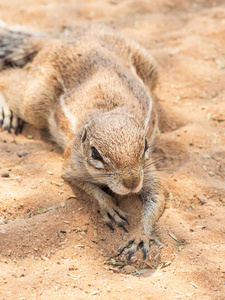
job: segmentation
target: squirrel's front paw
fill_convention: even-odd
[[[150,244],[154,241],[149,234],[145,233],[142,233],[139,237],[135,237],[133,238],[119,249],[119,255],[120,255],[125,252],[126,255],[128,255],[128,260],[130,260],[131,256],[140,249],[142,250],[143,254],[143,259],[146,259],[146,256],[150,248]]]
[[[105,199],[104,202],[104,204],[100,205],[100,211],[99,211],[102,217],[106,222],[106,223],[110,228],[110,229],[114,231],[113,222],[115,222],[118,226],[123,228],[126,232],[128,232],[127,228],[125,226],[125,221],[129,226],[129,223],[125,215],[121,209],[115,204],[114,204],[113,200],[109,199]]]
[[[14,130],[14,132],[17,136],[18,130],[21,132],[22,130],[22,122],[15,113],[11,112],[2,94],[0,92],[0,128],[8,130],[9,133],[11,133],[11,128],[15,129]]]

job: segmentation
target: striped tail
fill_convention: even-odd
[[[10,28],[2,22],[0,22],[0,71],[9,67],[21,67],[25,66],[29,62],[30,62],[42,47],[43,41],[43,37],[45,40],[45,37],[38,34],[32,34],[24,32],[21,30],[15,30]]]

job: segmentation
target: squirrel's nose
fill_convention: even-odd
[[[127,170],[122,179],[122,182],[124,186],[128,189],[132,191],[137,192],[141,189],[142,185],[142,172],[139,172],[131,170]],[[138,191],[137,189],[138,187]]]
[[[127,188],[131,190],[132,190],[136,189],[139,185],[141,181],[140,178],[133,178],[129,179],[123,180],[123,185]]]

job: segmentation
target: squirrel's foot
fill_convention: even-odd
[[[143,254],[143,258],[145,261],[146,257],[146,256],[150,248],[150,244],[154,241],[149,234],[145,233],[142,233],[139,238],[135,237],[130,240],[123,246],[119,249],[119,255],[120,255],[125,252],[125,255],[128,255],[128,260],[130,260],[131,256],[140,249],[142,250]]]
[[[17,136],[19,130],[20,133],[21,132],[23,123],[21,119],[19,119],[17,115],[10,110],[5,100],[4,96],[0,93],[0,128],[3,130],[8,130],[9,133],[11,133],[11,129],[14,129],[14,132]]]
[[[106,200],[105,198],[103,204],[100,205],[100,211],[99,211],[102,217],[106,222],[106,223],[110,228],[113,232],[114,231],[113,222],[117,224],[118,226],[123,228],[127,233],[128,231],[126,227],[125,228],[125,224],[126,222],[129,226],[129,223],[125,215],[121,209],[115,204],[114,203],[112,199],[107,198]]]

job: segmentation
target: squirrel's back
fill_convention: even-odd
[[[12,30],[8,27],[0,25],[0,69],[10,66],[23,67],[26,63],[34,58],[27,68],[12,70],[9,75],[6,71],[2,72],[2,83],[0,87],[5,97],[11,110],[21,119],[39,128],[48,129],[56,142],[62,145],[57,137],[59,131],[63,131],[65,136],[72,136],[78,132],[80,127],[97,111],[101,112],[110,111],[116,108],[126,108],[127,113],[133,115],[144,129],[152,142],[153,134],[156,125],[154,105],[147,86],[152,90],[155,85],[157,78],[156,63],[149,53],[138,44],[112,29],[102,25],[88,25],[73,31],[68,38],[56,39],[43,36],[37,36],[17,30]],[[9,76],[13,76],[14,88],[4,92]],[[74,122],[76,118],[76,127]]]

